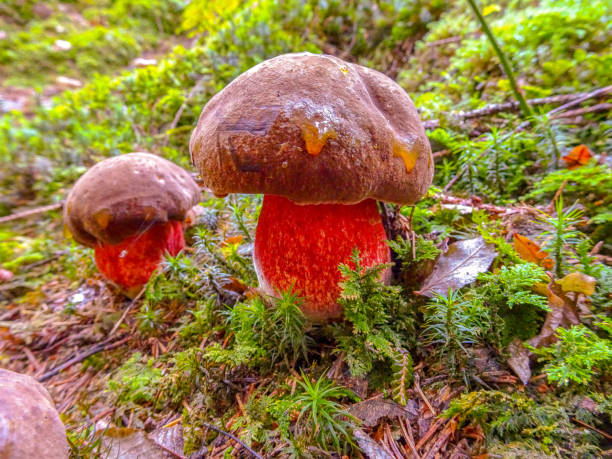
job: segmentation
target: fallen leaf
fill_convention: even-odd
[[[225,239],[221,244],[222,247],[240,243],[244,240],[244,236],[242,235],[235,235],[237,236],[232,236]]]
[[[509,358],[507,362],[510,367],[519,378],[524,385],[527,385],[531,377],[530,361],[531,351],[523,346],[522,342],[516,337],[507,347],[507,351],[512,357]]]
[[[449,288],[456,290],[475,281],[479,273],[487,271],[497,255],[492,244],[487,244],[482,237],[459,241],[450,245],[447,252],[440,256],[430,276],[425,280],[421,290],[414,293],[432,298],[435,293],[443,295],[448,293]]]
[[[102,450],[105,452],[104,457],[108,459],[134,459],[138,458],[157,459],[163,459],[183,457],[182,450],[182,426],[179,425],[180,435],[180,445],[176,443],[177,435],[170,432],[158,435],[160,439],[156,439],[156,431],[148,435],[144,431],[131,428],[117,428],[113,427],[106,430],[102,437]],[[164,429],[169,431],[172,429]]]
[[[568,274],[561,279],[555,282],[562,287],[563,292],[572,292],[581,293],[588,296],[592,295],[595,291],[596,279],[580,272],[575,272]]]
[[[581,166],[587,164],[590,159],[593,155],[587,146],[583,145],[580,145],[575,147],[566,155],[561,158],[565,161],[570,170]]]
[[[363,431],[357,428],[353,430],[353,435],[361,451],[370,459],[393,459],[393,456],[389,453],[388,453],[384,447],[380,445],[371,438]]]
[[[247,286],[242,282],[238,279],[234,277],[230,277],[227,281],[227,282],[222,285],[223,288],[234,292],[242,294],[243,293],[247,290],[248,286]]]
[[[576,306],[572,300],[565,295],[560,286],[553,282],[548,284],[548,305],[550,310],[547,314],[545,321],[539,334],[527,340],[527,344],[536,347],[540,347],[549,345],[557,340],[556,333],[557,328],[561,327],[568,328],[569,326],[579,324],[578,312]]]
[[[554,267],[554,262],[547,253],[543,251],[539,245],[530,239],[517,233],[514,233],[513,240],[513,244],[515,249],[520,256],[522,258],[526,261],[535,263],[547,270],[552,270]]]
[[[409,400],[406,406],[404,407],[392,401],[382,399],[378,398],[373,398],[356,403],[347,408],[347,411],[353,416],[361,420],[363,425],[369,427],[373,427],[377,425],[382,418],[395,418],[402,417],[411,420],[418,418],[418,412],[416,404],[413,400]]]

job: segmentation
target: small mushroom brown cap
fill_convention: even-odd
[[[6,370],[0,368],[0,459],[27,458],[37,458],[60,459],[68,458],[69,450],[64,426],[61,421],[53,402],[46,389],[32,377]]]
[[[188,172],[168,160],[149,153],[129,153],[101,161],[86,172],[76,183],[67,198],[64,210],[64,222],[75,240],[87,246],[94,247],[99,243],[116,244],[126,238],[147,230],[153,224],[167,222],[173,220],[183,221],[188,211],[199,201],[201,194],[198,186]]]
[[[432,181],[433,165],[430,146],[419,116],[410,98],[398,84],[383,74],[371,69],[344,61],[333,56],[299,53],[282,55],[263,62],[244,73],[213,97],[204,108],[190,142],[191,158],[206,184],[217,196],[232,193],[259,193],[279,195],[302,204],[331,203],[356,203],[368,198],[403,204],[413,203],[425,194]]]

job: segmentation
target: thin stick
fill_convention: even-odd
[[[575,422],[599,434],[603,436],[608,440],[612,440],[612,435],[611,435],[606,432],[588,424],[576,418],[571,418],[573,422]]]
[[[422,390],[419,383],[420,378],[417,372],[414,375],[415,388],[424,401],[426,405],[431,412],[434,416],[438,414],[436,411],[430,403],[429,401]]]
[[[24,218],[42,213],[59,209],[64,205],[64,200],[57,203],[39,207],[32,209],[25,210],[17,213],[2,217],[0,217],[0,224],[11,221]]]
[[[43,382],[56,375],[62,371],[77,363],[79,363],[86,359],[86,358],[99,352],[111,350],[116,348],[128,341],[130,337],[122,336],[116,341],[109,343],[108,340],[94,346],[90,349],[59,365],[53,369],[43,374],[38,380],[38,382]]]
[[[201,422],[204,426],[213,430],[232,439],[241,445],[245,449],[254,457],[258,459],[264,459],[260,455],[250,448],[242,441],[238,438],[232,434],[228,432],[222,430],[213,425],[209,424],[205,422]]]
[[[574,100],[552,110],[548,113],[548,117],[562,111],[566,110],[579,104],[589,99],[608,94],[608,93],[612,92],[612,85],[603,87],[586,94]]]
[[[521,105],[516,101],[505,102],[507,103],[491,104],[482,108],[468,111],[451,112],[447,115],[452,118],[465,119],[473,119],[497,114],[503,112],[513,112],[519,110]],[[530,105],[545,105],[572,102],[578,100],[584,101],[585,96],[595,97],[598,95],[604,95],[606,91],[595,94],[582,92],[570,94],[562,94],[541,98],[528,99],[527,102]],[[423,124],[426,129],[433,129],[439,126],[440,122],[438,119],[424,121]]]
[[[568,111],[563,113],[559,113],[551,117],[551,119],[568,118],[572,118],[580,116],[589,113],[593,113],[603,111],[607,111],[612,109],[612,103],[600,103],[600,104]]]
[[[126,309],[109,334],[109,336],[112,336],[116,331],[124,320],[131,309],[137,301],[138,300],[139,300],[146,290],[146,284],[136,296],[134,299],[132,299],[129,305]]]
[[[416,449],[414,441],[414,437],[412,433],[412,429],[408,420],[400,418],[399,423],[401,429],[404,435],[412,453],[416,459],[420,459],[420,455]]]

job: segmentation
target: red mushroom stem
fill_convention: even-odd
[[[185,245],[183,233],[183,224],[177,220],[169,222],[156,224],[143,233],[128,238],[117,244],[100,244],[95,249],[95,256],[96,264],[103,276],[117,284],[127,292],[134,294],[138,292],[158,267],[166,251],[172,256],[176,256]]]
[[[254,251],[254,264],[261,287],[266,294],[277,296],[278,291],[292,289],[306,300],[302,308],[306,316],[316,321],[342,317],[342,308],[337,301],[341,292],[338,283],[342,280],[338,265],[342,263],[350,264],[350,258],[354,247],[359,250],[363,266],[368,267],[390,262],[390,251],[386,241],[386,236],[375,200],[368,199],[354,205],[333,204],[299,205],[285,198],[272,195],[265,195],[257,226]]]

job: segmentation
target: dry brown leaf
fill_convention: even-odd
[[[527,341],[528,344],[534,347],[539,347],[548,345],[556,341],[555,333],[558,327],[562,327],[566,328],[570,326],[579,324],[578,312],[575,304],[570,298],[565,295],[560,286],[551,281],[548,286],[548,304],[550,308],[540,333]]]
[[[527,344],[537,348],[550,345],[557,340],[556,334],[556,330],[560,327],[566,328],[570,326],[579,324],[579,320],[576,302],[570,299],[564,292],[561,286],[552,281],[546,287],[544,292],[542,287],[546,284],[540,284],[534,289],[548,297],[548,305],[550,310],[547,314],[545,321],[539,334],[526,341]],[[512,355],[507,362],[510,367],[526,386],[531,377],[530,360],[533,353],[528,349],[516,338],[507,348],[508,353]],[[584,278],[579,281],[570,279],[567,284],[574,286],[576,284],[575,288],[583,288]]]
[[[450,245],[447,252],[440,256],[431,274],[425,281],[421,289],[414,293],[432,298],[436,293],[443,295],[448,293],[449,288],[456,290],[475,281],[479,273],[487,271],[497,255],[492,244],[487,244],[482,237],[459,241]]]
[[[514,247],[518,254],[526,261],[535,263],[547,270],[552,270],[554,267],[554,262],[547,253],[543,251],[539,245],[530,239],[517,233],[514,233],[513,242]]]
[[[380,398],[373,398],[351,405],[347,410],[351,415],[361,420],[363,425],[370,427],[374,427],[383,418],[393,418],[402,417],[411,420],[418,418],[418,412],[416,404],[413,400],[409,400],[406,406],[402,406],[394,402]]]
[[[524,385],[527,385],[531,377],[530,360],[531,352],[523,346],[522,342],[516,337],[507,347],[507,352],[512,355],[507,362],[510,367],[519,378]]]
[[[569,273],[561,279],[555,282],[560,285],[563,292],[572,292],[581,293],[588,296],[592,295],[595,291],[596,279],[583,273],[577,272]]]
[[[589,149],[586,145],[578,145],[571,150],[571,152],[561,158],[566,162],[566,164],[570,170],[587,164],[593,155]]]

